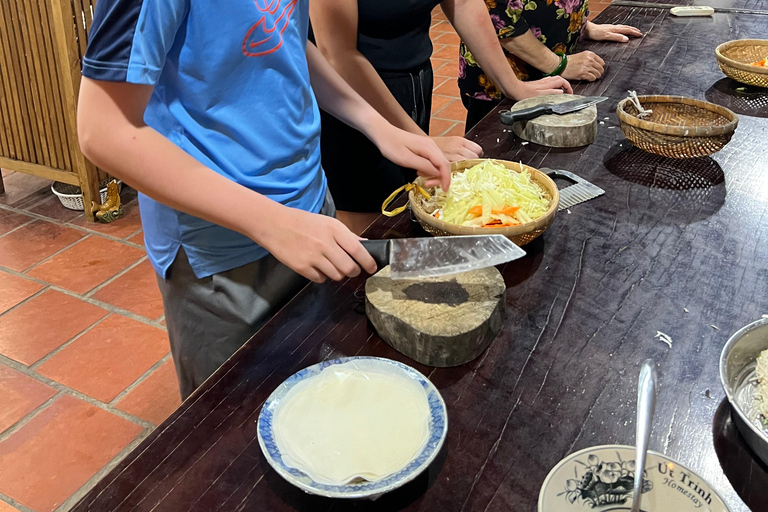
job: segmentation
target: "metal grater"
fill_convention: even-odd
[[[597,197],[605,193],[604,190],[573,173],[561,170],[540,169],[551,178],[561,178],[573,183],[559,191],[560,198],[559,201],[558,210],[569,208],[575,205]]]

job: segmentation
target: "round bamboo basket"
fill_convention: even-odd
[[[749,63],[760,61],[768,56],[768,40],[747,39],[749,40],[736,40],[723,43],[716,48],[716,55],[719,67],[727,76],[738,82],[749,85],[768,88],[768,67],[753,66]]]
[[[617,107],[617,113],[623,133],[636,146],[648,152],[666,157],[681,159],[708,156],[721,150],[730,140],[738,124],[738,118],[730,109],[701,100],[675,96],[638,96],[639,100],[644,109],[653,110],[652,114],[645,119],[637,118],[638,112],[629,98],[622,100]]]
[[[519,246],[529,243],[542,234],[553,221],[558,208],[559,194],[557,187],[553,180],[537,169],[515,162],[496,160],[514,172],[520,172],[524,169],[530,173],[531,179],[539,185],[550,198],[550,206],[544,215],[530,222],[511,227],[493,228],[458,226],[433,217],[424,207],[425,198],[414,190],[409,192],[409,205],[414,215],[423,228],[432,235],[439,236],[502,234]],[[471,159],[452,163],[452,173],[456,174],[484,161],[482,159]],[[418,178],[417,183],[423,186],[424,178]],[[432,194],[435,189],[426,189]]]

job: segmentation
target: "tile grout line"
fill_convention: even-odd
[[[112,399],[107,405],[114,407],[116,407],[119,401],[141,384],[143,382],[163,364],[172,357],[170,353],[163,357],[149,368],[147,371],[140,376],[132,383]]]
[[[37,512],[20,503],[9,496],[4,494],[0,493],[0,500],[16,508],[21,512]]]
[[[0,239],[22,228],[23,228],[36,221],[36,219],[32,218],[29,219],[29,220],[14,228],[2,234],[0,234]]]
[[[32,371],[37,372],[38,368],[64,349],[70,345],[107,319],[114,315],[114,313],[109,313],[81,331],[57,347],[47,354],[27,367]]]
[[[108,285],[124,275],[131,270],[135,268],[148,259],[148,255],[145,254],[137,261],[129,265],[105,281],[83,294],[81,295],[84,297],[89,298],[97,293]]]
[[[33,212],[31,212],[6,205],[0,204],[0,209],[1,209],[28,216],[38,220],[49,222],[57,225],[86,233],[92,235],[97,235],[108,239],[126,244],[143,249],[144,247],[132,242],[128,242],[126,239],[117,237],[111,234],[103,233],[93,229],[73,224],[55,219]],[[135,231],[131,236],[135,236],[138,231]]]
[[[74,389],[57,382],[31,370],[24,365],[3,355],[0,355],[0,364],[3,364],[53,388],[58,391],[60,391],[122,418],[133,423],[145,428],[154,428],[153,424],[134,415],[112,407],[107,404]],[[0,441],[6,438],[6,432],[0,433]]]
[[[150,428],[146,428],[130,443],[123,448],[117,455],[101,468],[79,488],[56,508],[53,512],[66,512],[79,502],[95,485],[111,471],[120,464],[124,458],[128,455],[154,431],[155,427]]]
[[[50,285],[47,285],[42,288],[28,297],[16,304],[0,314],[0,317],[16,309],[26,303],[36,298],[41,295],[46,291],[50,289]]]
[[[89,239],[93,235],[85,235],[74,242],[59,250],[37,262],[25,268],[21,273],[25,273],[34,269],[45,263],[61,253],[73,247],[83,241]]]
[[[60,287],[56,285],[52,285],[42,280],[29,276],[24,275],[19,272],[0,265],[0,270],[19,277],[23,277],[48,287],[47,289],[59,292],[78,299],[89,304],[99,307],[113,313],[121,315],[154,327],[158,328],[167,332],[166,326],[160,323],[160,320],[153,320],[105,302],[89,297],[85,297],[69,290]],[[14,309],[29,301],[30,297],[23,301],[12,308]]]
[[[143,231],[143,224],[142,227],[138,229],[138,230],[130,234],[123,239],[121,239],[129,243],[135,243],[133,242],[128,242],[128,239],[132,238],[137,235],[141,232]]]
[[[0,435],[0,442],[4,441],[13,434],[17,432],[33,419],[36,415],[49,407],[64,393],[61,391],[57,391],[54,395],[28,413],[16,422],[4,430]]]
[[[445,136],[449,131],[453,129],[458,125],[461,123],[457,122],[454,122],[454,124],[450,126],[450,127],[440,134],[440,136]]]

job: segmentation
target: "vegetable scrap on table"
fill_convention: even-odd
[[[673,341],[670,336],[658,330],[654,338],[657,338],[662,342],[666,344],[672,349],[672,345]]]

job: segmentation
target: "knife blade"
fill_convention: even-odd
[[[608,99],[607,97],[585,97],[561,103],[548,105],[541,105],[513,111],[500,111],[501,122],[506,125],[511,125],[519,121],[534,119],[543,115],[555,114],[562,115],[575,112],[584,109],[602,102]]]
[[[390,264],[391,279],[413,279],[451,274],[469,271],[505,263],[520,258],[527,253],[501,234],[489,235],[433,237],[373,240],[363,240],[362,244],[374,258],[379,268]]]

